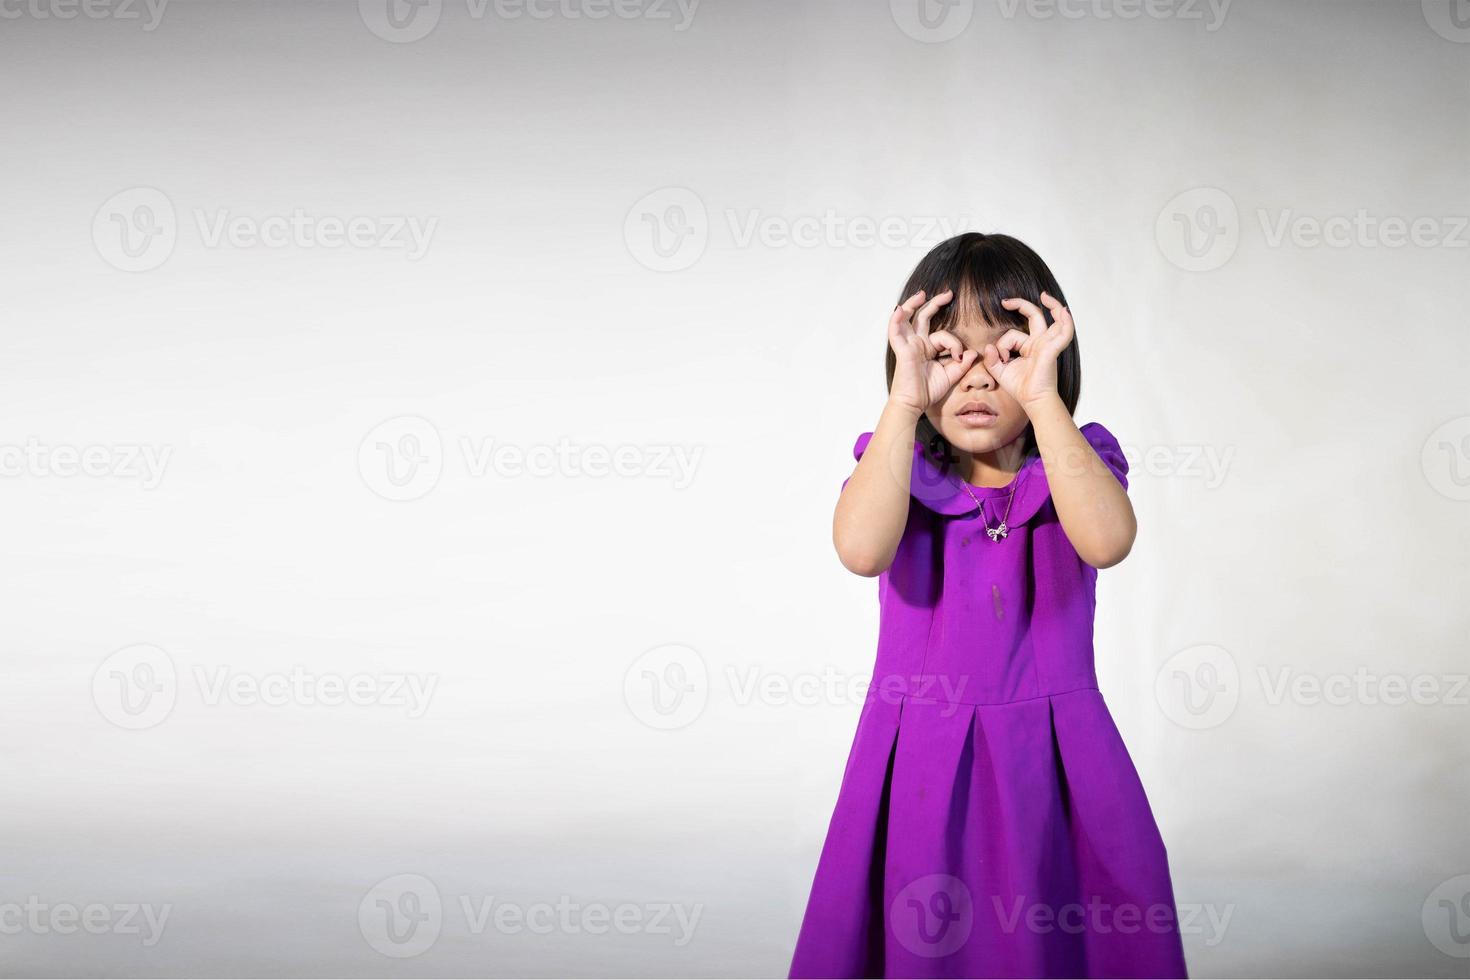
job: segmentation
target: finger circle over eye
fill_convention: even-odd
[[[994,341],[994,347],[1000,352],[1020,349],[1025,343],[1031,339],[1031,335],[1018,328],[1010,328]]]
[[[942,351],[957,359],[962,356],[964,352],[963,346],[955,335],[945,330],[937,330],[929,335],[929,340],[937,349],[936,354]]]

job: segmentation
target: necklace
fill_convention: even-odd
[[[1014,498],[1016,481],[1013,480],[1002,520],[996,528],[991,528],[988,523],[982,503],[969,488],[968,484],[962,483],[962,487],[975,503],[987,534],[994,543],[1006,537],[1009,529],[1006,522]]]

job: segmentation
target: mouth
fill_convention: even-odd
[[[998,418],[996,411],[986,404],[978,401],[972,401],[962,405],[955,414],[957,419],[963,424],[972,427],[986,427],[993,426]]]

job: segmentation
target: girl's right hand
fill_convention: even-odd
[[[921,290],[895,309],[888,325],[889,342],[897,360],[890,390],[890,400],[921,414],[930,406],[940,401],[971,368],[980,354],[976,350],[965,350],[957,337],[945,330],[930,331],[930,322],[935,312],[952,300],[953,290],[945,290],[925,302],[925,293]]]

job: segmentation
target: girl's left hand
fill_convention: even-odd
[[[1053,323],[1047,324],[1046,315],[1035,305],[1025,299],[1011,298],[1003,300],[1001,305],[1008,310],[1021,312],[1027,319],[1029,333],[1013,328],[1005,332],[995,343],[987,345],[983,353],[984,366],[1002,389],[1025,407],[1057,394],[1057,361],[1060,354],[1073,341],[1074,325],[1069,310],[1044,291],[1039,298],[1052,315]]]

